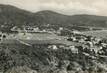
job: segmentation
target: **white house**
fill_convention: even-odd
[[[74,46],[69,46],[70,50],[74,53],[78,53],[78,49]]]
[[[47,47],[50,49],[57,50],[59,48],[55,45],[51,45]]]

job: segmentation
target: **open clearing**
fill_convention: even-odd
[[[95,31],[88,31],[80,32],[84,35],[87,35],[96,37],[101,38],[107,38],[107,30],[97,30]]]
[[[1,43],[6,44],[28,44],[32,45],[37,44],[61,44],[70,45],[78,46],[82,45],[79,43],[68,41],[66,40],[64,36],[59,36],[55,34],[47,33],[42,33],[44,34],[40,33],[29,33],[25,34],[21,33],[22,34],[16,34],[15,36],[12,34],[7,37],[7,39],[3,40],[3,42]]]

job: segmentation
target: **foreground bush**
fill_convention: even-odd
[[[26,66],[16,66],[18,67],[14,67],[6,71],[5,73],[37,73],[37,71],[31,69]]]

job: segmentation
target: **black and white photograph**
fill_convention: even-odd
[[[107,73],[107,0],[0,0],[0,73]]]

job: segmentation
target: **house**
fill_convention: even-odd
[[[67,38],[68,41],[72,41],[75,42],[77,40],[76,37],[72,36]]]
[[[59,27],[59,31],[61,31],[65,29],[63,27]]]
[[[27,26],[23,27],[25,32],[36,32],[40,31],[39,28],[40,27],[36,27]]]
[[[57,50],[59,48],[55,45],[51,45],[47,47],[50,49]]]
[[[82,33],[77,30],[73,30],[73,32],[72,30],[73,34],[80,34]]]
[[[70,45],[72,46],[69,46],[69,49],[74,53],[78,53],[78,49],[74,46]]]

